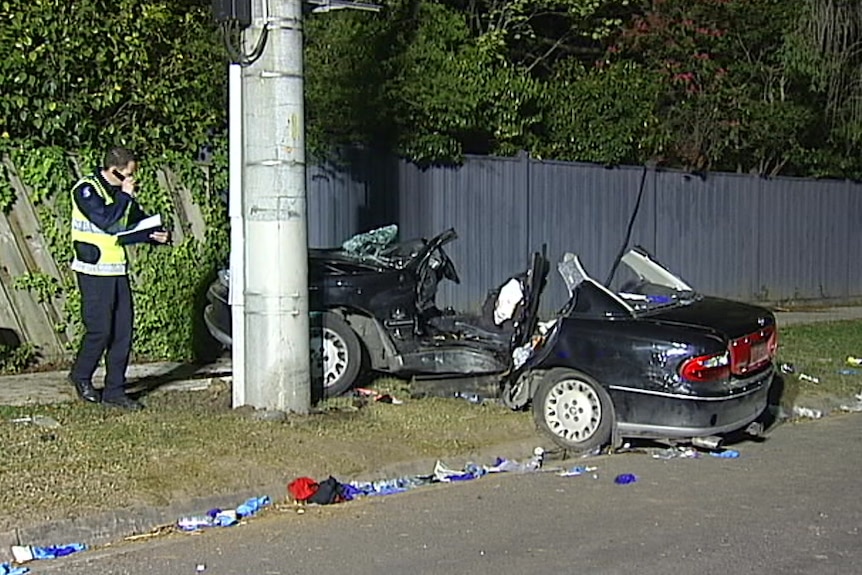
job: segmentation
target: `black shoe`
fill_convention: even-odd
[[[123,409],[130,411],[139,411],[144,409],[144,405],[141,403],[127,396],[123,396],[118,398],[102,399],[102,406]]]
[[[68,376],[68,380],[74,385],[77,394],[81,400],[93,403],[99,403],[101,400],[101,395],[100,391],[95,389],[90,381],[77,381]]]

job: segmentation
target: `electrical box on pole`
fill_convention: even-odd
[[[250,26],[252,22],[252,15],[251,0],[212,0],[212,9],[214,18],[217,23],[234,23],[241,28],[246,28]]]

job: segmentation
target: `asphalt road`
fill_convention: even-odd
[[[564,463],[598,465],[597,474],[565,478],[549,472],[520,475],[501,474],[463,483],[423,487],[404,494],[365,499],[341,505],[312,508],[300,515],[292,509],[274,510],[239,527],[216,529],[197,534],[178,534],[94,550],[63,559],[30,563],[33,573],[98,574],[229,575],[427,573],[513,574],[534,573],[629,573],[641,575],[830,573],[862,573],[862,482],[862,414],[849,414],[781,426],[763,443],[739,443],[740,457],[660,460],[638,452]],[[636,473],[638,482],[617,486],[613,480],[620,473]]]

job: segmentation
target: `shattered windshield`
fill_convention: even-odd
[[[570,296],[569,309],[577,311],[584,306],[593,313],[599,310],[603,313],[613,313],[613,305],[620,305],[626,313],[638,315],[669,306],[687,305],[703,297],[682,280],[639,251],[632,250],[622,258],[609,286],[605,286],[589,276],[577,256],[572,253],[566,253],[558,266],[558,270],[566,285]],[[585,297],[581,285],[588,281],[595,288],[591,292],[593,298],[597,294],[604,293],[608,303],[617,302],[609,307],[601,307],[594,298],[588,302],[578,302]],[[583,309],[578,313],[585,313]]]
[[[621,260],[622,265],[618,268],[610,289],[616,293],[637,312],[641,312],[668,306],[685,305],[699,300],[702,296],[696,292],[684,281],[654,261],[648,255],[632,249]]]
[[[351,237],[342,244],[342,250],[350,254],[362,257],[379,257],[383,251],[393,243],[397,237],[398,233],[398,227],[395,223],[387,226],[375,229],[368,232],[358,234]]]

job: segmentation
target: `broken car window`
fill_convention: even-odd
[[[374,257],[379,256],[384,249],[394,242],[398,234],[398,226],[393,224],[353,236],[342,244],[342,249],[348,253],[359,256],[369,256]]]

